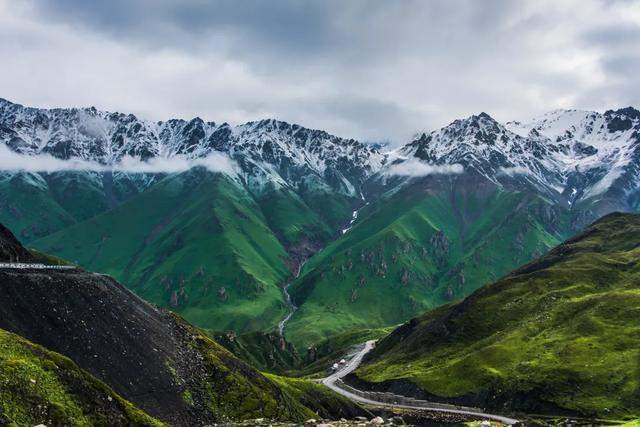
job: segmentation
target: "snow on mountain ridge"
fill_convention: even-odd
[[[461,164],[467,169],[473,170],[488,179],[498,183],[505,170],[528,171],[523,175],[523,179],[535,181],[543,189],[547,190],[557,185],[560,179],[558,166],[549,151],[554,149],[545,138],[538,136],[523,137],[509,130],[485,113],[463,119],[459,119],[440,129],[421,136],[401,149],[403,155],[416,157],[429,163],[440,164]]]
[[[77,158],[111,166],[127,156],[147,160],[151,158],[181,156],[191,159],[203,158],[215,151],[224,152],[241,164],[251,185],[256,188],[264,187],[267,181],[297,185],[309,174],[315,175],[313,185],[325,186],[329,180],[340,191],[355,195],[363,180],[380,168],[386,157],[375,148],[354,140],[337,137],[320,130],[314,130],[271,119],[252,122],[237,126],[207,122],[199,118],[189,120],[175,119],[157,122],[140,119],[132,114],[104,112],[94,108],[44,109],[26,107],[3,100],[0,104],[0,140],[16,152],[31,155],[45,153],[61,159]]]
[[[640,112],[630,107],[624,109],[602,113],[574,110],[555,110],[526,123],[510,122],[502,125],[485,113],[457,120],[438,130],[423,134],[399,150],[395,157],[416,157],[428,163],[439,164],[461,164],[469,171],[477,173],[499,184],[505,182],[505,176],[533,186],[550,196],[564,197],[570,204],[582,199],[594,197],[616,188],[628,194],[637,191],[640,186]]]
[[[561,196],[571,203],[613,190],[631,195],[640,185],[640,111],[630,107],[604,113],[576,110],[555,110],[526,122],[508,122],[503,125],[484,112],[457,120],[440,129],[420,134],[405,146],[383,153],[372,145],[273,119],[255,121],[236,126],[194,118],[190,120],[176,119],[156,122],[140,119],[131,114],[103,112],[94,108],[48,109],[29,108],[0,99],[0,140],[13,150],[25,154],[47,153],[62,159],[79,158],[109,165],[128,157],[142,159],[182,157],[189,159],[203,158],[214,152],[226,153],[241,166],[245,182],[258,191],[269,185],[301,185],[333,189],[354,196],[358,195],[360,186],[371,176],[386,170],[393,164],[415,158],[432,165],[459,165],[500,185],[508,181],[531,186],[550,196]]]
[[[617,110],[609,110],[603,114],[597,112],[574,110],[556,110],[534,119],[527,123],[509,122],[506,127],[521,134],[535,132],[545,136],[558,147],[556,158],[563,166],[564,174],[568,176],[573,173],[591,174],[592,186],[585,192],[584,197],[594,197],[606,191],[620,179],[622,185],[629,191],[637,187],[638,179],[630,174],[638,148],[637,144],[640,139],[640,112],[630,107]]]

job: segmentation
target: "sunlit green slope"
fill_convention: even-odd
[[[72,425],[76,426],[111,425],[159,426],[163,424],[149,416],[113,392],[109,387],[78,367],[69,359],[57,353],[49,351],[18,336],[0,329],[0,425]]]
[[[479,287],[496,279],[518,266],[545,252],[563,239],[567,228],[567,215],[540,197],[529,193],[511,192],[494,187],[478,191],[474,188],[428,190],[419,181],[361,210],[360,218],[352,229],[309,260],[292,290],[296,304],[300,307],[287,327],[287,337],[300,347],[310,345],[338,332],[394,325],[434,307],[464,297]]]
[[[250,330],[270,327],[284,314],[280,285],[290,274],[285,263],[287,255],[283,247],[268,227],[260,210],[251,197],[228,178],[198,168],[182,174],[169,176],[147,191],[112,210],[38,241],[33,245],[45,252],[53,253],[87,268],[112,275],[147,300],[173,308],[195,324],[222,329]]]
[[[640,409],[640,216],[628,214],[611,214],[598,221],[583,233],[558,246],[547,255],[517,270],[496,283],[479,290],[460,303],[443,307],[408,322],[379,343],[371,359],[356,372],[358,378],[384,389],[395,387],[424,397],[504,410],[520,410],[532,413],[568,413],[605,418],[638,418]]]
[[[281,287],[289,279],[297,261],[331,237],[330,227],[293,192],[286,189],[274,189],[256,200],[241,184],[224,175],[211,173],[202,168],[196,168],[187,172],[168,176],[147,190],[113,209],[34,242],[33,246],[47,253],[53,253],[89,269],[112,275],[147,300],[171,308],[199,326],[221,330],[233,329],[239,332],[272,329],[286,313]]]

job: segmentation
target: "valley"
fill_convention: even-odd
[[[285,299],[286,304],[289,311],[285,316],[278,324],[278,332],[281,337],[284,337],[284,330],[287,323],[295,313],[298,308],[293,302],[290,295],[289,290],[290,285],[291,287],[291,281],[282,288]],[[307,260],[301,262],[297,269],[294,279],[298,278],[303,267]]]
[[[276,330],[292,309],[282,289],[285,285],[296,310],[287,320],[286,337],[301,351],[333,336],[363,329],[390,327],[445,303],[455,301],[549,250],[600,216],[614,210],[636,210],[638,169],[635,151],[639,119],[636,109],[592,113],[569,110],[554,112],[528,123],[499,123],[485,113],[458,120],[437,131],[421,134],[400,149],[384,152],[373,146],[274,120],[252,122],[237,127],[194,119],[152,123],[132,116],[87,109],[39,110],[1,101],[0,118],[5,125],[0,140],[25,156],[51,155],[64,160],[92,162],[96,171],[4,172],[2,196],[11,200],[0,205],[0,216],[29,246],[91,269],[112,275],[146,300],[173,309],[202,328],[239,333]],[[123,170],[103,171],[131,155],[149,163],[160,157],[202,162],[198,166],[175,172]],[[455,172],[420,172],[423,164],[460,166]],[[89,119],[104,123],[102,134],[87,133],[82,124]],[[228,166],[225,172],[206,164],[209,158]],[[615,177],[606,174],[608,164],[616,170]],[[50,139],[39,139],[44,126]],[[226,156],[225,163],[211,154]]]
[[[112,425],[204,425],[219,421],[252,419],[262,417],[277,420],[303,420],[320,416],[346,416],[350,418],[367,413],[350,402],[322,390],[324,397],[318,399],[314,384],[300,379],[296,387],[286,386],[288,379],[263,374],[239,359],[177,315],[144,302],[110,277],[76,268],[34,267],[30,264],[22,268],[0,268],[0,308],[0,379],[11,386],[0,388],[0,414],[6,422],[28,425],[44,421],[52,425],[65,425],[71,420],[89,425],[101,424]],[[27,253],[6,229],[0,229],[0,246],[6,251]],[[316,394],[312,401],[306,393]]]
[[[472,417],[476,419],[493,420],[509,426],[520,422],[516,419],[503,416],[485,413],[478,409],[461,407],[411,399],[399,395],[368,393],[345,385],[342,379],[358,368],[364,357],[375,347],[375,341],[367,341],[347,363],[332,374],[322,380],[322,383],[334,391],[354,401],[373,406],[416,410],[421,411],[439,412],[455,414]]]
[[[341,0],[0,0],[0,427],[640,427],[640,85],[640,0],[431,0],[425,1]]]
[[[557,372],[557,353],[621,350],[625,345],[601,337],[611,321],[611,307],[604,309],[607,319],[586,319],[573,332],[555,326],[539,330],[533,325],[550,315],[557,292],[543,288],[550,301],[527,308],[544,314],[518,322],[511,310],[505,320],[511,329],[491,334],[500,326],[492,323],[480,331],[484,318],[445,327],[444,336],[466,345],[449,349],[446,337],[430,350],[422,348],[428,334],[406,332],[441,316],[448,316],[513,277],[523,265],[544,264],[594,221],[615,211],[636,212],[640,198],[640,112],[630,108],[604,112],[556,111],[526,123],[500,123],[483,113],[455,121],[442,129],[420,133],[407,144],[389,150],[275,120],[265,120],[234,126],[195,119],[152,122],[131,115],[87,109],[37,109],[0,101],[0,141],[20,157],[82,163],[81,169],[3,171],[0,177],[0,218],[30,250],[7,254],[9,261],[68,264],[79,268],[61,267],[37,274],[38,268],[26,268],[22,282],[84,282],[97,289],[118,289],[118,307],[151,303],[130,309],[147,313],[177,345],[166,349],[172,361],[178,354],[217,362],[198,367],[197,378],[218,381],[217,371],[248,362],[236,389],[212,408],[204,385],[186,371],[178,384],[168,385],[173,372],[158,360],[140,362],[156,364],[162,389],[174,387],[170,413],[162,413],[162,404],[137,399],[140,391],[118,386],[119,377],[107,376],[78,354],[74,343],[59,342],[13,322],[0,327],[70,358],[151,417],[183,425],[191,416],[191,401],[199,408],[197,422],[241,417],[234,406],[237,390],[250,390],[259,409],[242,409],[248,418],[265,414],[275,419],[341,411],[352,415],[362,410],[330,394],[320,408],[303,404],[318,384],[298,383],[289,377],[320,378],[331,363],[358,344],[379,339],[379,344],[344,381],[364,394],[382,391],[432,403],[482,408],[485,413],[510,414],[515,412],[627,418],[638,414],[630,392],[636,386],[620,373],[616,376],[616,393],[624,398],[595,402],[588,396],[601,395],[604,379],[587,379],[581,370]],[[585,396],[575,393],[571,404],[541,392],[547,386],[570,393],[549,378],[575,375]],[[477,312],[495,313],[533,298],[510,291]],[[589,282],[566,291],[585,304],[600,291]],[[628,254],[610,254],[603,245],[599,257],[612,257],[634,270]],[[522,357],[519,347],[540,358],[510,367],[504,364]],[[587,276],[618,279],[607,263]],[[152,165],[167,159],[186,166],[167,171]],[[557,337],[575,336],[570,348],[557,347]],[[18,279],[13,268],[1,269],[8,282]],[[86,130],[88,121],[101,123],[99,134]],[[519,342],[525,335],[548,353]],[[631,368],[629,354],[613,362]],[[197,347],[185,346],[184,336],[196,337]],[[441,377],[427,367],[438,366],[448,375]],[[592,330],[601,342],[591,341],[583,334]],[[99,312],[127,319],[123,311]],[[482,330],[490,335],[477,342],[472,341]],[[632,301],[633,290],[624,290],[626,300]],[[492,348],[490,361],[482,348]],[[622,298],[616,290],[606,298]],[[147,344],[161,351],[160,342]],[[36,285],[28,292],[40,295]]]

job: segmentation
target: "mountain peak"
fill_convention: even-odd
[[[0,97],[0,107],[4,107],[19,106],[19,104],[16,104],[6,99]]]
[[[472,116],[472,117],[476,117],[481,120],[486,120],[490,121],[495,122],[497,123],[495,119],[493,119],[490,115],[485,112],[482,112],[476,116]]]
[[[615,115],[624,116],[631,119],[640,119],[640,111],[631,106],[626,107],[616,110],[608,110],[604,113],[606,117],[607,116],[611,116]]]

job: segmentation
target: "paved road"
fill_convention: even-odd
[[[60,270],[69,269],[75,269],[75,266],[61,265],[50,265],[38,263],[0,263],[0,269],[4,268],[19,269],[56,269]]]
[[[418,406],[391,404],[385,402],[381,402],[365,398],[340,388],[336,382],[355,370],[360,364],[364,356],[375,347],[375,340],[371,340],[366,342],[363,348],[357,353],[340,369],[326,378],[322,379],[322,383],[334,391],[352,400],[360,403],[382,407],[389,407],[410,409],[417,410],[426,410],[434,412],[441,412],[468,415],[482,419],[492,420],[509,425],[516,424],[518,420],[504,416],[460,409],[445,409],[440,407]]]

